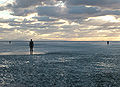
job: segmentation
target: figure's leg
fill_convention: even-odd
[[[30,48],[30,55],[34,54],[33,53],[33,48]]]

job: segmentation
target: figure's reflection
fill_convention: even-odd
[[[29,41],[30,51],[30,55],[34,54],[33,53],[33,50],[34,44],[32,40],[32,38],[30,42]]]

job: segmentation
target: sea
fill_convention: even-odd
[[[10,43],[7,41],[1,41],[0,44],[0,87],[120,87],[120,42],[114,41],[110,41],[109,45],[106,44],[106,41],[34,41],[34,50],[33,55],[30,55],[29,48],[29,42],[25,41],[13,41]]]

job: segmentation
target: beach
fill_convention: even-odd
[[[111,42],[108,46],[105,41],[52,41],[37,41],[35,42],[34,43],[34,51],[33,55],[29,55],[29,42],[13,42],[10,44],[7,42],[0,42],[0,87],[119,87],[120,83],[120,42]]]

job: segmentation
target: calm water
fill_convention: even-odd
[[[106,45],[106,42],[35,42],[34,53],[34,55],[29,55],[29,49],[28,42],[12,42],[12,44],[8,44],[8,42],[0,42],[0,87],[120,87],[120,42],[111,42],[110,45]]]

